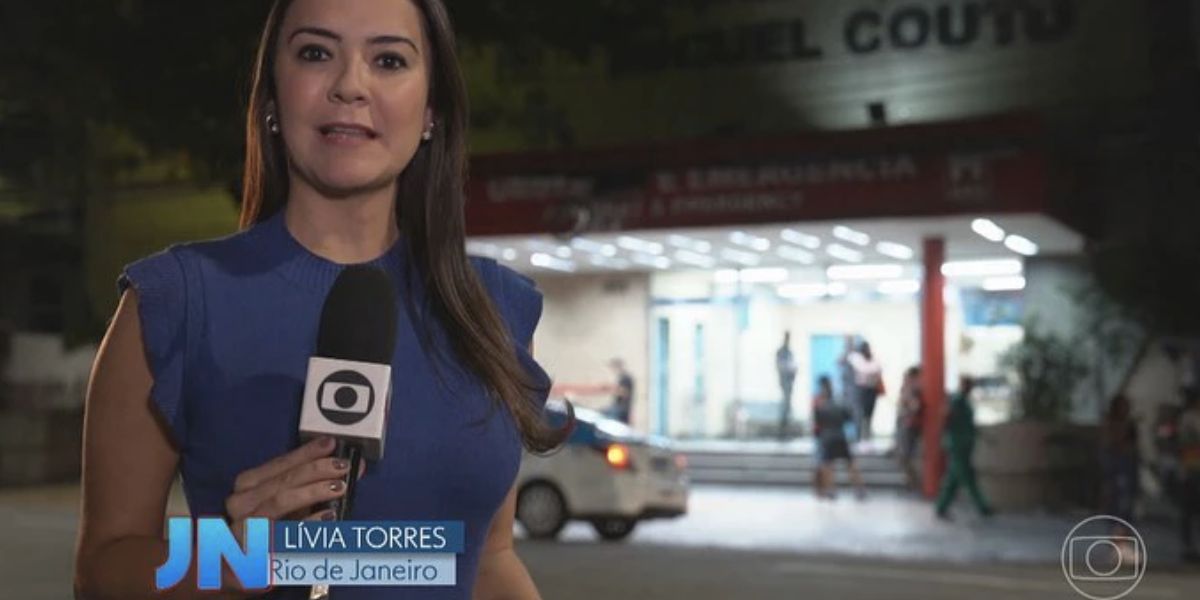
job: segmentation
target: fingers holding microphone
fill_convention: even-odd
[[[346,492],[346,477],[349,464],[347,460],[330,456],[336,447],[332,438],[318,438],[259,466],[240,473],[235,481],[233,493],[226,499],[225,509],[235,535],[241,543],[245,519],[252,517],[262,517],[274,520],[322,520],[328,513],[332,518],[332,510],[315,508],[328,502],[340,499]],[[360,467],[359,476],[364,472]]]

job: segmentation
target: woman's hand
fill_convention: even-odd
[[[317,505],[342,497],[346,488],[344,479],[349,467],[349,460],[329,456],[335,449],[334,439],[327,437],[318,438],[261,465],[242,472],[236,477],[232,494],[224,502],[231,530],[238,541],[244,547],[245,521],[253,516],[277,520],[333,520],[335,511],[325,508],[317,510]],[[364,469],[360,468],[359,477]]]
[[[345,476],[349,467],[349,460],[331,457],[336,444],[332,438],[322,437],[310,441],[299,447],[268,462],[240,473],[235,480],[233,493],[225,500],[226,513],[232,524],[239,525],[250,517],[263,517],[275,520],[320,520],[327,515],[330,519],[334,516],[331,510],[314,511],[315,505],[339,498],[345,493]]]

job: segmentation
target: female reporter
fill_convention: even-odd
[[[514,483],[522,448],[544,451],[560,443],[566,432],[547,429],[539,417],[550,385],[546,374],[532,358],[530,344],[541,310],[541,295],[530,280],[490,260],[467,257],[464,248],[463,190],[466,156],[466,100],[448,16],[441,0],[276,0],[262,34],[249,104],[241,231],[224,239],[178,245],[129,265],[118,280],[122,298],[96,360],[87,398],[81,527],[76,552],[75,593],[85,598],[196,597],[193,573],[175,588],[155,593],[154,571],[167,557],[162,517],[172,480],[179,473],[193,515],[225,515],[239,533],[245,518],[318,519],[326,516],[314,507],[345,493],[336,483],[347,468],[321,439],[299,445],[297,424],[304,377],[324,297],[345,265],[366,263],[389,273],[401,302],[386,455],[361,475],[352,518],[359,520],[453,520],[465,523],[465,550],[457,559],[457,585],[450,587],[335,587],[334,598],[538,598],[537,590],[513,549]],[[267,593],[272,598],[307,598],[308,588],[278,588]],[[227,574],[225,597],[248,597]]]

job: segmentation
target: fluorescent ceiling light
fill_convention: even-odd
[[[636,253],[629,258],[633,263],[658,269],[668,269],[671,265],[671,260],[664,256],[656,256],[648,254]]]
[[[617,240],[617,245],[630,251],[652,254],[662,254],[663,248],[661,244],[644,240],[630,236],[620,236]]]
[[[549,254],[553,254],[557,251],[558,245],[539,239],[530,239],[525,242],[525,247],[530,250]]]
[[[863,258],[862,252],[837,244],[831,244],[826,247],[826,253],[830,256],[848,262],[861,262]]]
[[[792,246],[782,245],[776,249],[776,254],[784,259],[805,264],[812,264],[815,260],[815,256],[809,251]]]
[[[843,280],[871,280],[894,279],[901,277],[904,272],[903,266],[896,264],[870,264],[866,265],[836,265],[828,267],[827,272],[828,279]]]
[[[760,263],[760,258],[758,254],[726,248],[723,248],[720,253],[722,259],[726,260],[747,266],[756,266]]]
[[[575,266],[571,261],[563,260],[549,254],[539,252],[531,255],[530,262],[533,266],[553,270],[564,272],[574,272]]]
[[[618,258],[614,258],[598,255],[593,255],[589,260],[591,264],[595,266],[623,270],[629,268],[630,264],[628,260]]]
[[[566,246],[560,246],[555,249],[554,254],[560,258],[566,259],[572,257],[572,251],[570,247]]]
[[[894,280],[881,282],[877,288],[880,293],[888,295],[910,295],[915,294],[920,291],[921,287],[920,282],[914,279],[908,280]]]
[[[618,251],[615,245],[598,242],[584,238],[577,237],[572,240],[570,245],[574,249],[610,257],[615,256]]]
[[[673,255],[674,259],[678,262],[704,268],[711,268],[715,265],[716,261],[713,257],[686,250],[678,250]]]
[[[468,240],[466,244],[466,249],[469,254],[473,254],[487,256],[495,258],[499,253],[499,249],[495,244],[471,240]]]
[[[833,236],[838,238],[861,246],[865,246],[869,244],[871,239],[866,233],[852,229],[848,227],[839,225],[833,228]]]
[[[1012,251],[1025,256],[1032,256],[1038,254],[1039,246],[1027,238],[1013,234],[1009,234],[1004,241],[1004,245]]]
[[[994,222],[989,219],[983,218],[979,218],[972,221],[971,227],[974,232],[991,242],[1002,242],[1005,238],[1005,231]]]
[[[816,236],[804,233],[791,229],[783,229],[780,233],[780,238],[789,243],[813,250],[820,248],[821,244],[820,238]]]
[[[886,256],[901,260],[909,260],[913,258],[914,252],[911,248],[905,245],[897,243],[885,241],[879,241],[875,247],[876,251]]]
[[[696,239],[681,235],[673,234],[668,237],[668,243],[678,248],[698,253],[707,253],[711,251],[711,243],[707,241]]]
[[[827,294],[830,296],[844,296],[848,290],[846,284],[839,282],[833,282],[827,285]]]
[[[943,275],[950,277],[974,277],[1007,276],[1022,274],[1023,268],[1021,261],[1016,259],[993,260],[957,261],[944,263],[941,269]]]
[[[514,249],[510,247],[503,247],[492,243],[476,241],[468,241],[466,245],[467,253],[472,254],[486,256],[495,259],[502,259],[508,261],[516,260],[518,256],[518,252]]]
[[[1012,276],[1008,277],[995,277],[985,279],[982,283],[982,288],[987,291],[1017,291],[1025,289],[1026,285],[1026,281],[1024,277],[1018,276]]]
[[[770,242],[768,239],[748,234],[742,231],[736,231],[729,234],[729,239],[732,243],[761,252],[767,251],[770,247]]]

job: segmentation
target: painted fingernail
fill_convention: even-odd
[[[332,491],[336,492],[341,491],[344,485],[343,481],[337,481],[330,483],[329,488]]]
[[[348,466],[348,462],[343,459],[334,459],[333,464],[335,468],[339,470],[345,470]]]
[[[321,516],[321,520],[326,521],[330,521],[335,520],[336,516],[333,511],[327,511]]]

